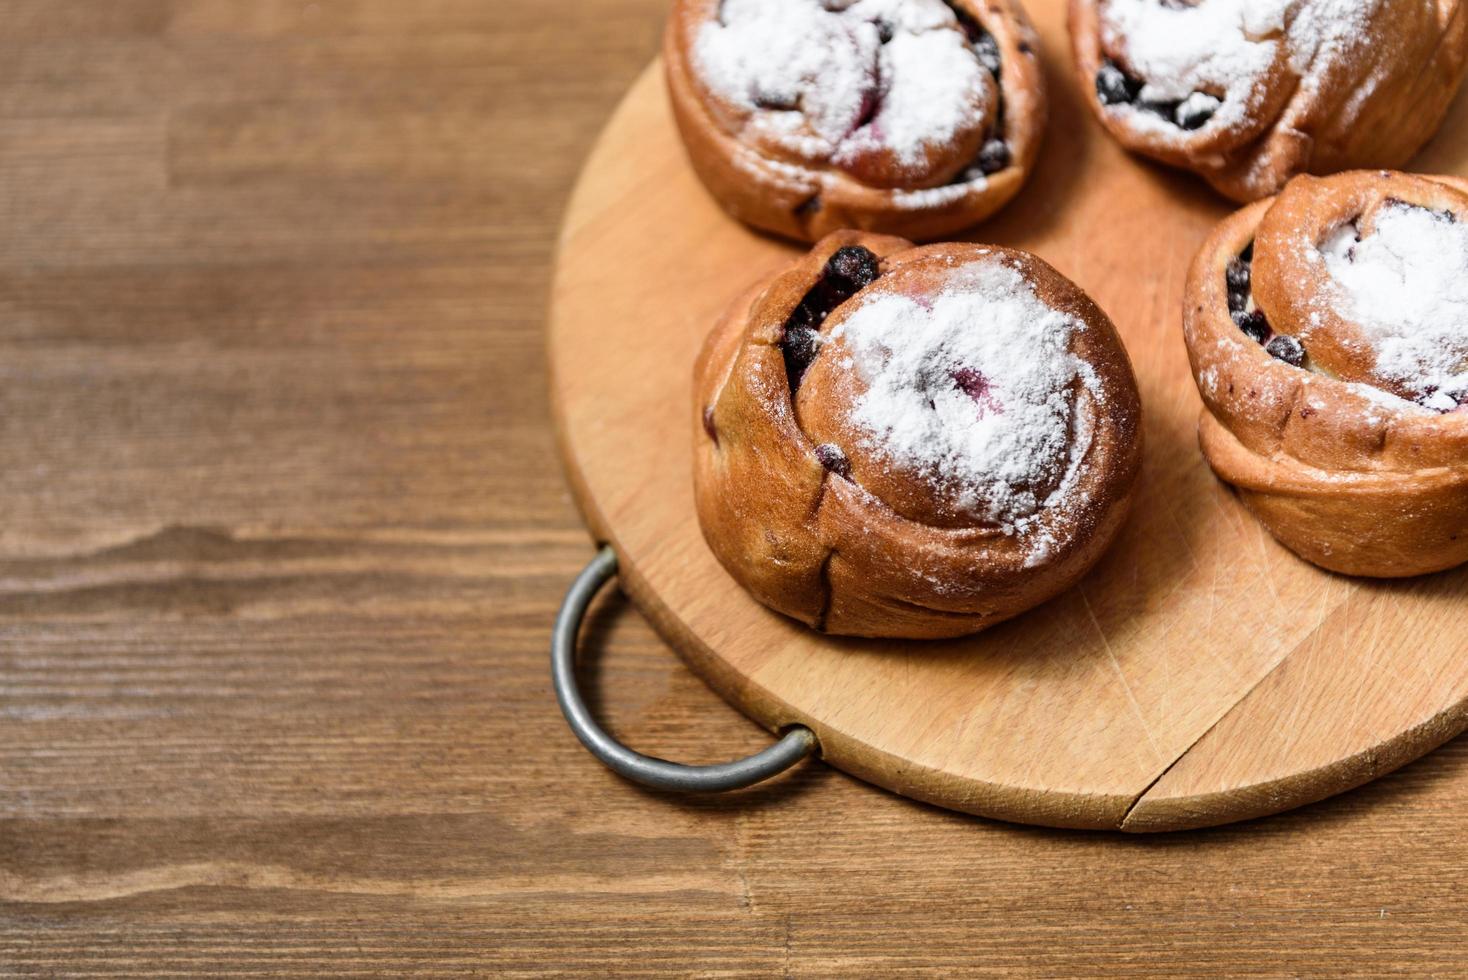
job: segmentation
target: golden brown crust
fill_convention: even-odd
[[[1225,280],[1227,264],[1254,241],[1254,264],[1271,284],[1253,298],[1279,333],[1299,334],[1305,324],[1292,318],[1292,300],[1281,302],[1262,228],[1280,217],[1305,214],[1295,203],[1278,217],[1274,212],[1284,197],[1250,204],[1216,226],[1195,257],[1189,272],[1184,302],[1184,334],[1194,377],[1205,404],[1200,423],[1201,448],[1217,476],[1239,489],[1243,501],[1282,543],[1314,564],[1348,574],[1395,578],[1446,569],[1468,561],[1468,411],[1440,414],[1377,393],[1375,388],[1292,366],[1273,357],[1238,328],[1230,317]],[[1332,197],[1344,215],[1361,195],[1361,174],[1346,174],[1324,180],[1296,179],[1313,194]],[[1451,178],[1430,178],[1458,191],[1468,190],[1468,183]],[[1413,194],[1414,178],[1399,183],[1403,194]]]
[[[973,159],[992,123],[995,103],[991,103],[981,131],[973,132],[925,168],[925,178],[909,183],[876,160],[848,168],[784,159],[771,147],[757,145],[721,122],[716,99],[696,77],[689,58],[698,29],[716,15],[720,0],[675,0],[664,36],[664,63],[672,111],[694,170],[715,199],[733,216],[760,229],[809,243],[841,229],[854,228],[924,240],[938,239],[984,220],[1013,198],[1034,168],[1048,112],[1037,35],[1018,0],[952,0],[972,16],[996,39],[1002,59],[998,85],[1003,107],[1003,135],[1011,153],[1005,168],[961,187],[950,183]]]
[[[1102,0],[1069,0],[1069,24],[1076,75],[1097,119],[1124,147],[1203,176],[1216,190],[1236,201],[1247,202],[1277,193],[1292,177],[1303,173],[1326,174],[1349,168],[1395,168],[1403,165],[1435,134],[1468,68],[1468,19],[1460,0],[1382,0],[1367,29],[1370,39],[1344,55],[1318,54],[1311,62],[1309,83],[1303,82],[1282,42],[1272,65],[1252,85],[1253,108],[1238,118],[1190,131],[1152,126],[1128,105],[1104,106],[1097,93],[1096,76],[1105,59],[1126,65],[1126,51],[1106,49],[1100,28]]]
[[[724,567],[759,601],[827,633],[931,639],[974,632],[1025,610],[1070,587],[1099,558],[1121,526],[1140,466],[1140,403],[1129,360],[1111,322],[1082,291],[1037,258],[1011,249],[961,244],[914,247],[905,240],[854,232],[831,234],[787,269],[738,298],[709,336],[696,366],[694,389],[695,495],[704,536]],[[839,426],[837,404],[845,393],[810,373],[793,403],[780,345],[787,321],[838,248],[859,243],[881,258],[882,277],[866,289],[904,288],[904,277],[919,279],[984,257],[1018,266],[1045,302],[1086,324],[1072,336],[1071,351],[1094,369],[1100,393],[1084,407],[1094,421],[1091,443],[1077,467],[1076,492],[1041,514],[1038,526],[1054,544],[1040,559],[1024,541],[993,526],[922,520],[924,493],[888,473],[884,482],[849,440],[850,476],[828,471],[817,458],[810,426]],[[870,295],[864,291],[834,312],[827,328]],[[824,347],[811,372],[828,358]]]

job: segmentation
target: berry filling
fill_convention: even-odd
[[[959,173],[952,183],[966,183],[998,172],[1008,167],[1012,160],[1012,152],[1002,136],[1004,125],[1004,105],[1001,85],[994,125],[977,157]],[[999,81],[1001,76],[1002,61],[999,45],[995,37],[971,14],[952,0],[943,0],[954,14],[965,34],[980,65]]]
[[[1298,368],[1303,367],[1306,359],[1306,352],[1304,347],[1296,337],[1281,334],[1273,337],[1265,344],[1265,351],[1277,359]]]
[[[822,443],[815,447],[814,454],[817,460],[826,470],[844,478],[849,477],[850,469],[850,464],[847,457],[840,447],[833,443]]]
[[[1261,344],[1272,357],[1298,368],[1305,368],[1309,353],[1298,337],[1274,332],[1264,312],[1253,305],[1251,283],[1253,244],[1252,240],[1239,255],[1228,263],[1225,269],[1225,286],[1230,317],[1243,333],[1256,343]],[[1418,404],[1442,412],[1461,411],[1468,407],[1468,389],[1451,391],[1435,388],[1416,400]],[[1361,236],[1357,223],[1353,222],[1342,228],[1359,244]],[[1434,212],[1434,216],[1450,224],[1456,220],[1450,213]],[[1354,261],[1353,248],[1347,248],[1344,253],[1349,261]]]
[[[799,93],[788,90],[782,91],[775,89],[763,89],[755,88],[751,94],[751,100],[756,107],[764,110],[779,111],[794,111],[800,109],[801,101]]]
[[[844,292],[841,301],[873,282],[880,275],[879,260],[872,252],[861,246],[844,246],[836,251],[828,261],[824,273],[827,286]]]
[[[981,415],[988,413],[1003,414],[1003,406],[998,400],[991,382],[978,370],[964,365],[950,375],[957,387],[974,400],[979,409]]]
[[[1008,167],[1011,161],[1011,152],[1007,144],[1002,139],[990,139],[984,144],[976,161],[977,168],[984,176],[996,173]]]
[[[1246,307],[1251,293],[1251,263],[1239,256],[1229,262],[1225,274],[1229,308],[1232,313],[1242,312]]]
[[[1261,345],[1267,344],[1273,332],[1263,311],[1257,308],[1252,308],[1251,275],[1253,244],[1252,240],[1241,253],[1227,264],[1225,271],[1225,283],[1228,309],[1232,319],[1246,335]]]
[[[819,329],[831,312],[877,278],[880,273],[879,260],[871,251],[861,246],[843,246],[832,255],[824,267],[821,277],[802,299],[785,324],[784,334],[780,343],[790,390],[793,394],[817,353],[820,345]]]
[[[1181,129],[1190,131],[1199,129],[1211,120],[1223,103],[1218,97],[1202,92],[1194,92],[1181,100],[1157,100],[1140,98],[1145,82],[1129,73],[1108,58],[1097,71],[1095,85],[1098,98],[1104,106],[1130,105],[1165,119]]]
[[[792,392],[796,389],[818,350],[819,340],[817,332],[809,326],[797,321],[798,317],[808,316],[802,303],[787,325],[781,345],[787,377],[787,381]]]
[[[1176,104],[1171,113],[1173,120],[1178,127],[1188,131],[1199,129],[1211,119],[1221,104],[1219,99],[1201,92],[1195,92],[1187,98]]]
[[[976,34],[970,32],[969,36],[976,55],[981,65],[998,79],[1001,69],[1001,59],[1000,50],[996,39],[987,31],[980,27]]]
[[[1245,311],[1241,310],[1232,312],[1231,317],[1242,332],[1257,343],[1263,345],[1268,341],[1272,333],[1267,318],[1261,310],[1256,309],[1251,311]]]
[[[1128,75],[1112,61],[1106,60],[1097,72],[1095,84],[1098,97],[1103,105],[1131,104],[1139,96],[1142,86],[1142,81]]]
[[[1259,344],[1272,356],[1296,367],[1304,367],[1307,352],[1297,337],[1274,333],[1265,313],[1253,305],[1251,281],[1253,241],[1241,253],[1227,264],[1225,271],[1225,283],[1228,307],[1231,319],[1247,337]]]

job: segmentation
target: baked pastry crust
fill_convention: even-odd
[[[1216,190],[1241,203],[1276,194],[1291,177],[1302,173],[1327,174],[1349,168],[1402,166],[1435,134],[1468,68],[1468,21],[1461,0],[1360,0],[1359,23],[1322,42],[1318,23],[1340,23],[1335,10],[1321,8],[1322,0],[1306,0],[1284,7],[1284,27],[1269,36],[1279,40],[1267,64],[1228,93],[1218,84],[1202,94],[1239,102],[1238,111],[1219,111],[1195,129],[1164,124],[1162,116],[1129,100],[1108,104],[1100,93],[1099,73],[1109,62],[1137,83],[1146,82],[1128,52],[1125,38],[1107,38],[1102,23],[1109,0],[1069,0],[1069,24],[1076,72],[1091,108],[1106,129],[1126,148],[1202,175]],[[1160,4],[1152,17],[1187,18],[1190,5]]]
[[[696,365],[694,388],[695,494],[702,531],[713,552],[734,578],[762,603],[830,634],[934,639],[975,632],[1032,607],[1073,585],[1105,551],[1123,522],[1141,464],[1140,402],[1129,359],[1109,319],[1079,288],[1033,255],[990,246],[950,243],[917,248],[904,239],[848,231],[830,235],[787,268],[738,297],[710,334]],[[852,393],[836,367],[841,345],[832,342],[833,327],[889,288],[910,295],[931,294],[954,269],[976,262],[1002,263],[1019,271],[1041,302],[1084,325],[1070,334],[1069,352],[1092,369],[1094,387],[1075,392],[1075,419],[1085,418],[1085,437],[1070,432],[1074,455],[1074,482],[1057,504],[1052,496],[1022,534],[964,518],[945,505],[918,474],[888,471],[857,438],[841,442],[840,466],[821,456],[821,441],[841,437],[845,405]],[[821,284],[828,262],[843,246],[863,246],[880,259],[880,278],[834,309],[821,331],[826,339],[793,399],[782,342],[801,301]]]
[[[1326,348],[1332,337],[1338,346],[1358,329],[1335,311],[1313,326],[1309,319],[1329,294],[1297,242],[1303,237],[1318,245],[1324,235],[1390,199],[1434,205],[1461,201],[1468,182],[1448,177],[1420,178],[1386,172],[1354,172],[1323,179],[1297,177],[1280,197],[1252,203],[1221,222],[1206,239],[1191,265],[1185,293],[1184,334],[1193,373],[1204,403],[1200,426],[1200,445],[1216,475],[1237,489],[1243,502],[1278,540],[1310,562],[1339,573],[1396,578],[1447,569],[1468,561],[1468,409],[1440,413],[1383,393],[1386,386],[1332,376],[1316,363],[1317,354],[1350,376],[1369,377],[1357,350],[1343,356]],[[1304,336],[1314,370],[1296,367],[1272,356],[1231,319],[1226,281],[1228,264],[1253,243],[1253,300],[1277,332]]]
[[[751,111],[720,96],[701,77],[692,60],[698,30],[718,16],[722,0],[675,0],[664,36],[664,64],[673,113],[694,170],[715,199],[733,216],[757,228],[809,243],[840,229],[855,228],[926,240],[943,237],[984,220],[1014,197],[1034,168],[1048,112],[1037,36],[1018,0],[944,0],[951,7],[976,21],[996,42],[1000,61],[995,87],[999,99],[990,101],[980,139],[965,138],[952,146],[930,150],[925,176],[908,182],[878,166],[840,166],[828,160],[804,158],[751,136]],[[964,174],[987,139],[998,139],[1008,147],[1008,162],[1000,169],[969,180]]]

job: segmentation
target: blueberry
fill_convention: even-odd
[[[718,437],[714,414],[714,410],[712,406],[707,406],[702,413],[702,422],[704,430],[710,439],[717,445]]]
[[[1180,102],[1164,100],[1144,100],[1136,102],[1138,108],[1160,117],[1170,122],[1175,122],[1175,118]]]
[[[1011,152],[1004,140],[995,138],[988,140],[983,146],[976,161],[979,170],[986,175],[995,173],[1008,167],[1011,161]]]
[[[875,23],[878,33],[880,43],[885,44],[889,43],[892,39],[894,35],[894,28],[888,21],[878,19]]]
[[[807,294],[797,306],[785,323],[781,344],[785,344],[795,330],[803,328],[815,328],[819,326],[821,317],[811,307],[811,295]]]
[[[844,452],[836,445],[832,443],[823,443],[815,447],[814,454],[818,462],[828,471],[842,477],[849,477],[850,469],[849,461]]]
[[[980,28],[980,34],[971,41],[977,59],[982,66],[993,75],[998,76],[1001,69],[1001,56],[999,47],[995,38],[988,32]]]
[[[799,93],[792,91],[766,90],[757,90],[753,93],[752,100],[756,107],[767,110],[780,111],[792,111],[798,109],[800,105]]]
[[[1230,261],[1226,269],[1226,285],[1228,296],[1228,304],[1231,312],[1241,311],[1246,306],[1251,287],[1251,266],[1240,259],[1235,259]]]
[[[1226,269],[1226,280],[1230,291],[1248,292],[1251,284],[1251,263],[1240,256],[1230,261]]]
[[[816,330],[808,326],[798,325],[787,329],[782,346],[787,355],[797,361],[802,367],[806,366],[813,360],[819,346],[819,336]]]
[[[792,392],[799,386],[801,379],[815,357],[819,347],[819,337],[816,331],[807,325],[787,326],[781,345],[789,386]]]
[[[1199,129],[1211,119],[1219,107],[1219,100],[1206,96],[1200,99],[1196,95],[1181,102],[1173,112],[1173,119],[1180,128],[1188,131]]]
[[[1297,338],[1287,335],[1277,335],[1267,343],[1265,349],[1272,356],[1297,368],[1304,365],[1306,354],[1305,348]]]
[[[822,280],[803,298],[787,325],[787,329],[794,327],[808,327],[817,331],[833,308],[841,302],[841,297],[837,295],[833,296],[826,280]]]
[[[1134,102],[1141,89],[1141,83],[1125,74],[1115,63],[1107,60],[1098,71],[1095,82],[1098,96],[1103,105],[1110,105]]]
[[[874,281],[879,276],[879,260],[872,252],[861,246],[844,246],[836,251],[827,262],[824,271],[825,276],[839,293],[844,293],[842,300]]]
[[[821,279],[809,290],[786,321],[781,346],[790,387],[794,392],[817,352],[820,340],[817,330],[835,308],[879,276],[879,261],[873,252],[861,246],[844,246],[833,254],[824,267]]]
[[[1246,312],[1240,310],[1231,312],[1232,318],[1241,331],[1257,343],[1264,344],[1268,339],[1272,331],[1265,315],[1262,311],[1257,310]]]
[[[1445,387],[1431,386],[1415,399],[1416,403],[1425,408],[1441,413],[1447,413],[1459,410],[1468,399],[1468,388],[1460,387]]]

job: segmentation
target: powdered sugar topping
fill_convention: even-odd
[[[1194,100],[1192,108],[1198,108],[1198,94],[1217,101],[1207,127],[1242,125],[1256,114],[1267,92],[1263,85],[1277,63],[1298,78],[1301,92],[1308,94],[1317,88],[1329,66],[1349,56],[1352,49],[1370,44],[1366,26],[1383,0],[1200,0],[1193,4],[1159,0],[1106,0],[1101,10],[1101,38],[1105,49],[1122,52],[1130,69],[1144,81],[1137,104],[1170,104]],[[1160,116],[1124,104],[1110,107],[1115,111],[1129,111],[1132,119],[1181,138],[1187,134]]]
[[[1374,232],[1358,241],[1356,228],[1348,223],[1320,245],[1325,264],[1338,290],[1337,308],[1363,329],[1376,355],[1376,374],[1411,390],[1425,406],[1449,411],[1468,394],[1468,228],[1447,216],[1421,207],[1388,204],[1376,212]]]
[[[992,78],[980,63],[952,11],[940,0],[825,0],[724,0],[719,19],[705,23],[696,36],[692,60],[696,71],[710,89],[747,115],[752,134],[803,160],[853,167],[872,153],[889,154],[898,167],[922,168],[931,152],[960,143],[962,134],[983,122],[996,95]]]
[[[1045,510],[1066,501],[1075,491],[1091,441],[1094,419],[1077,397],[1077,379],[1099,401],[1101,385],[1092,367],[1069,351],[1072,335],[1086,328],[1078,320],[1045,304],[1019,270],[998,260],[982,260],[953,269],[943,289],[929,300],[891,292],[871,297],[832,330],[830,340],[841,340],[866,390],[849,405],[848,420],[864,437],[861,447],[874,456],[918,473],[939,488],[954,510],[1018,536],[1032,532],[1031,559],[1041,561],[1051,542],[1038,522]]]

